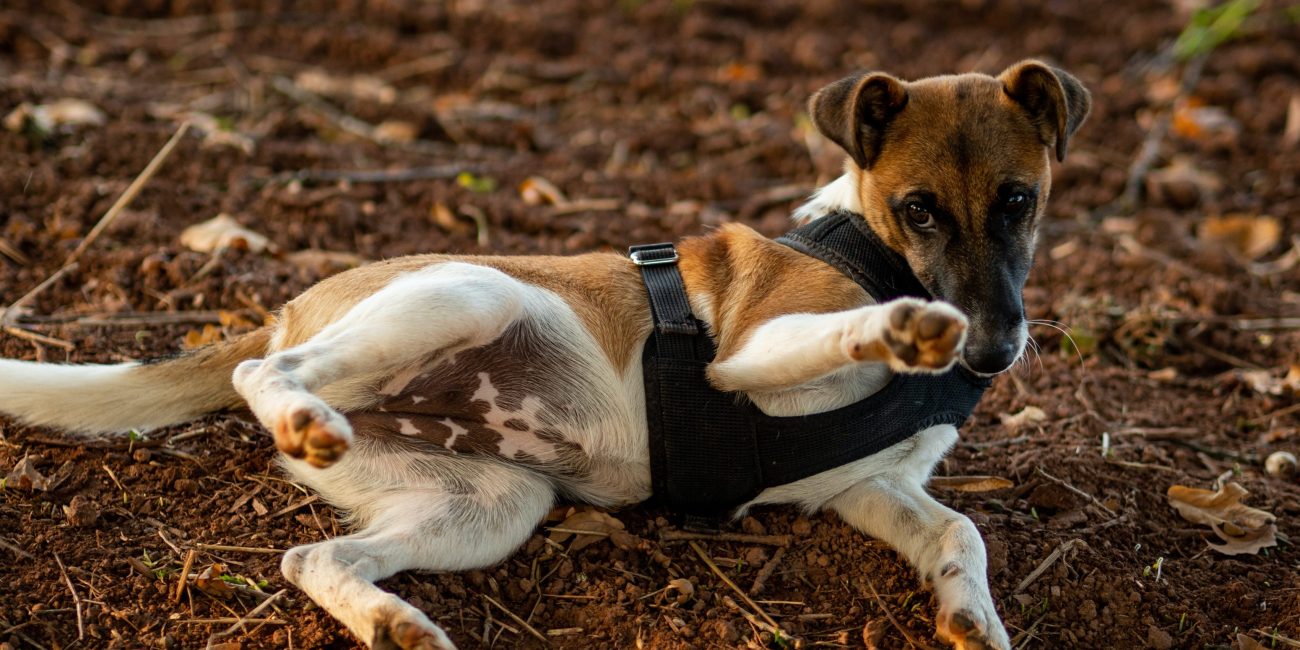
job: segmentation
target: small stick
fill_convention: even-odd
[[[34,556],[17,546],[1,538],[0,539],[0,546],[25,559],[32,559]]]
[[[182,619],[178,621],[179,623],[192,624],[237,624],[241,623],[246,624],[267,625],[283,625],[288,624],[288,621],[273,618],[223,617],[212,617],[210,618],[198,618]],[[215,634],[212,636],[220,636]]]
[[[759,571],[749,591],[750,594],[756,596],[761,592],[783,558],[785,551],[785,547],[779,547]]]
[[[486,594],[481,594],[484,599],[496,607],[514,621],[519,624],[534,637],[541,641],[545,645],[549,647],[550,643],[546,636],[542,634],[526,621],[515,614],[503,605]]]
[[[183,595],[186,584],[186,578],[189,574],[197,553],[195,549],[190,549],[187,553],[184,561],[182,570],[180,574],[177,586],[172,598],[172,603],[178,603]]]
[[[1060,545],[1047,556],[1034,571],[1031,572],[1017,587],[1014,593],[1020,594],[1068,551],[1079,545],[1086,546],[1082,539],[1077,538],[1068,540]]]
[[[64,565],[56,552],[52,552],[64,581],[72,595],[76,612],[78,632],[79,633],[78,640],[84,640],[84,636],[85,632],[81,600],[68,574]]]
[[[197,543],[192,546],[197,550],[224,552],[239,552],[257,554],[280,554],[285,552],[285,550],[272,548],[248,547]]]
[[[736,585],[716,564],[701,545],[694,541],[689,541],[690,546],[712,571],[746,603],[771,626],[781,632],[782,636],[787,636],[776,621],[770,616],[747,594]]]
[[[794,539],[789,535],[760,535],[736,533],[718,533],[714,534],[672,530],[661,531],[659,537],[662,542],[690,541],[694,540],[762,544],[785,547],[790,545]]]
[[[896,619],[876,590],[874,583],[870,578],[867,578],[867,582],[874,598],[891,623],[906,639],[911,644],[924,650],[935,650],[930,646],[922,643],[913,637],[911,633]]]
[[[1039,474],[1079,496],[1089,500],[1093,504],[1097,506],[1114,518],[1119,514],[1105,505],[1092,495],[1076,487],[1061,479],[1055,477],[1042,470],[1040,466],[1035,469]]]
[[[267,182],[325,182],[344,181],[356,183],[381,183],[453,178],[464,172],[478,174],[483,172],[477,167],[461,165],[435,165],[392,170],[314,170],[306,169],[278,174],[269,178]]]

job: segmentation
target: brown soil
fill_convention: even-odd
[[[251,1],[22,2],[0,9],[0,110],[76,96],[105,111],[107,124],[41,134],[0,132],[0,244],[0,304],[10,304],[52,273],[176,128],[184,110],[213,115],[219,128],[251,137],[251,152],[189,136],[132,205],[89,249],[79,268],[37,296],[25,321],[33,330],[71,342],[71,352],[5,335],[0,356],[55,361],[110,362],[168,354],[218,310],[239,316],[224,333],[245,328],[328,272],[281,257],[233,250],[214,261],[179,245],[182,228],[226,211],[285,250],[351,251],[371,259],[421,252],[567,253],[675,238],[735,219],[777,235],[798,197],[835,168],[810,158],[799,116],[809,92],[853,68],[874,67],[911,77],[962,70],[996,71],[1024,56],[1048,56],[1079,75],[1094,91],[1096,109],[1059,169],[1036,271],[1025,294],[1032,317],[1067,322],[1083,355],[1048,327],[1034,329],[1042,353],[995,383],[942,472],[1007,476],[1015,488],[978,494],[936,493],[975,520],[989,546],[991,586],[1007,626],[1025,648],[1236,647],[1238,632],[1281,648],[1269,635],[1300,638],[1300,561],[1287,541],[1259,555],[1226,556],[1207,550],[1204,531],[1176,516],[1163,495],[1173,483],[1207,488],[1225,471],[1251,491],[1250,504],[1276,513],[1282,535],[1300,536],[1300,486],[1263,473],[1262,457],[1297,445],[1295,395],[1263,395],[1241,379],[1244,368],[1284,371],[1300,354],[1297,326],[1256,329],[1237,321],[1300,316],[1300,269],[1264,275],[1196,238],[1196,226],[1207,214],[1271,214],[1281,220],[1283,238],[1264,258],[1279,257],[1300,229],[1299,155],[1281,134],[1300,108],[1300,26],[1274,5],[1209,57],[1193,96],[1236,122],[1236,136],[1174,132],[1162,143],[1157,168],[1179,155],[1221,180],[1222,189],[1199,197],[1182,183],[1130,212],[1098,211],[1120,194],[1146,129],[1182,68],[1159,56],[1188,20],[1167,2],[1025,3],[1003,0],[884,3],[633,0],[601,2],[295,2],[270,10]],[[279,477],[269,440],[256,424],[231,416],[215,416],[130,441],[85,444],[0,421],[0,469],[28,457],[53,484],[43,493],[6,485],[0,500],[0,647],[200,647],[228,625],[202,619],[239,617],[285,584],[273,554],[200,550],[192,573],[217,563],[259,585],[222,599],[192,588],[172,603],[186,550],[199,543],[283,549],[340,532],[337,515]],[[682,542],[654,544],[672,564],[604,542],[576,551],[544,543],[540,533],[517,554],[492,570],[446,575],[401,574],[382,583],[439,620],[462,647],[541,645],[485,599],[487,594],[545,634],[559,647],[733,647],[772,644],[723,600],[734,595]],[[864,625],[884,630],[883,648],[907,646],[884,612],[930,645],[935,605],[897,554],[831,517],[775,508],[755,513],[743,530],[795,537],[759,597],[765,610],[806,644],[862,647]],[[349,134],[337,121],[278,92],[274,82],[311,69],[388,76],[391,91],[334,95],[327,101],[358,120],[404,120],[419,130],[416,143],[383,145]],[[291,587],[257,626],[215,639],[252,648],[356,647],[356,639]],[[452,164],[495,182],[495,189],[444,178],[397,182],[290,181],[299,170],[399,169]],[[736,582],[747,588],[777,547],[715,540],[702,544]],[[614,209],[570,212],[525,204],[516,188],[529,175],[543,175],[573,199],[613,199]],[[638,508],[614,514],[631,532],[653,542],[674,520],[668,512]],[[1047,412],[1041,425],[1009,432],[998,416],[1033,405]],[[483,214],[489,243],[477,244],[471,218],[435,219],[438,204]],[[1019,592],[1017,587],[1052,551],[1075,539],[1084,542]],[[67,320],[129,312],[145,320],[107,325]],[[660,590],[678,576],[695,585],[690,601]],[[80,641],[73,601],[57,558],[81,600],[85,639]],[[1114,516],[1048,476],[1100,500]],[[194,316],[191,322],[161,323],[159,314]],[[1173,431],[1162,435],[1123,433],[1137,427]]]

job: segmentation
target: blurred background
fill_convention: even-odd
[[[375,259],[422,252],[565,254],[681,238],[735,220],[775,236],[787,229],[792,208],[841,169],[840,153],[811,129],[803,107],[812,91],[861,67],[909,78],[972,71],[994,74],[1024,57],[1042,57],[1071,71],[1093,91],[1094,110],[1059,166],[1026,301],[1037,344],[1021,366],[997,380],[942,472],[1003,477],[1014,487],[990,489],[957,480],[935,493],[975,520],[989,545],[992,590],[1019,648],[1300,647],[1300,565],[1292,545],[1300,493],[1283,457],[1271,473],[1265,459],[1296,448],[1300,383],[1300,6],[1283,2],[1166,0],[1026,3],[998,0],[872,2],[681,0],[506,2],[265,2],[21,0],[0,7],[0,305],[20,300],[74,257],[78,263],[6,314],[0,354],[10,358],[103,362],[150,358],[256,328],[283,302],[327,275]],[[278,477],[268,442],[253,423],[223,415],[165,431],[144,445],[84,447],[0,421],[0,472],[22,464],[42,479],[0,492],[0,645],[39,647],[194,647],[225,627],[203,621],[241,615],[284,585],[274,555],[203,552],[198,563],[238,589],[193,589],[171,602],[185,551],[200,542],[280,549],[341,531],[333,513]],[[439,620],[464,647],[539,645],[480,598],[489,593],[563,647],[779,647],[784,642],[750,625],[690,548],[653,541],[671,521],[655,509],[614,514],[661,555],[598,544],[578,550],[537,537],[505,566],[464,575],[401,575],[384,583]],[[799,539],[795,546],[710,542],[709,553],[741,583],[758,597],[807,646],[906,648],[884,611],[929,643],[935,607],[898,556],[831,517],[774,509],[745,520],[744,530]],[[353,647],[355,639],[293,592],[258,627],[215,639],[232,647]],[[1246,503],[1275,515],[1276,525],[1225,537],[1169,507],[1170,486],[1212,489],[1230,480],[1250,490]],[[125,209],[110,209],[183,123],[189,127]],[[58,553],[88,604],[81,634],[52,554]],[[691,581],[692,594],[665,587],[677,577]]]

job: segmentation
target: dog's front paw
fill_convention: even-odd
[[[303,460],[315,467],[324,468],[336,462],[349,447],[353,437],[351,427],[344,417],[318,400],[309,399],[285,408],[275,420],[271,427],[277,449],[292,458]]]
[[[945,370],[957,360],[965,340],[968,325],[965,317],[951,305],[941,302],[929,302],[904,298],[887,303],[887,323],[882,332],[882,340],[889,353],[887,361],[893,370],[907,372],[932,372]]]
[[[937,620],[937,636],[959,650],[1010,650],[1011,646],[1008,635],[991,605],[986,608],[941,608]]]

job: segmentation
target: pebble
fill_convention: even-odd
[[[1157,650],[1168,650],[1173,647],[1173,638],[1169,633],[1153,625],[1148,628],[1147,647]]]
[[[795,535],[804,536],[811,534],[812,528],[811,522],[807,517],[801,516],[795,520],[791,526],[791,530]]]

